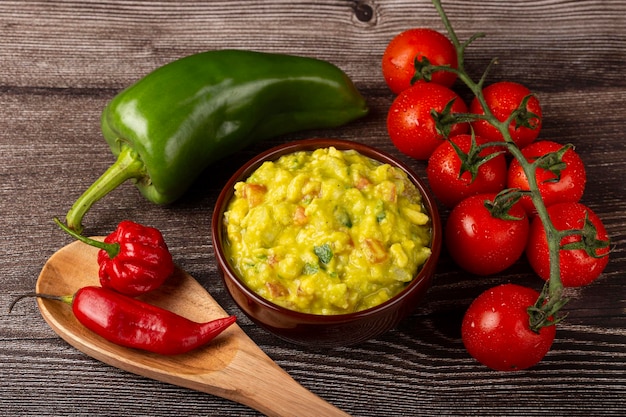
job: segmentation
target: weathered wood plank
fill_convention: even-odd
[[[228,311],[238,312],[222,286],[214,262],[208,221],[218,193],[229,174],[241,163],[270,145],[301,137],[329,135],[370,143],[400,157],[423,176],[426,164],[400,156],[386,136],[385,115],[393,97],[383,82],[379,62],[386,44],[396,33],[413,26],[443,27],[429,0],[391,0],[113,1],[0,1],[0,260],[0,408],[8,415],[253,416],[253,410],[221,399],[137,377],[92,360],[62,342],[42,320],[33,302],[24,301],[9,315],[5,309],[17,294],[31,291],[44,261],[70,239],[54,227],[52,216],[62,216],[76,197],[114,160],[99,133],[99,116],[104,105],[116,92],[158,66],[184,55],[207,49],[240,48],[309,55],[329,60],[346,70],[367,97],[373,111],[366,119],[333,131],[304,132],[258,144],[222,162],[216,172],[203,175],[184,199],[169,207],[157,207],[143,200],[131,185],[123,186],[89,213],[90,233],[106,234],[123,216],[162,228],[178,264],[197,278]],[[464,351],[457,326],[467,305],[480,291],[505,280],[541,286],[522,260],[503,276],[479,278],[460,272],[444,252],[433,288],[414,314],[391,333],[358,346],[326,350],[307,349],[282,343],[240,315],[241,326],[263,349],[303,385],[354,416],[430,415],[537,416],[622,416],[626,411],[626,299],[622,281],[626,265],[625,140],[626,79],[621,75],[626,59],[626,2],[615,0],[443,1],[461,39],[483,30],[488,35],[468,49],[467,67],[478,76],[493,56],[501,60],[489,79],[510,79],[528,84],[540,96],[544,109],[543,139],[575,143],[588,169],[588,184],[583,200],[600,215],[608,229],[614,246],[610,265],[598,283],[572,292],[568,318],[558,331],[556,344],[543,362],[531,370],[513,374],[493,373],[473,362]],[[371,20],[360,21],[355,10],[367,11],[364,5],[372,6]]]

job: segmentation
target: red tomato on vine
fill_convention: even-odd
[[[523,209],[516,199],[503,194],[496,198],[496,193],[473,195],[463,200],[453,208],[446,223],[445,230],[445,240],[448,251],[455,262],[463,269],[471,273],[479,275],[490,275],[503,271],[515,263],[522,255],[526,246],[529,230],[529,221]]]
[[[528,88],[518,83],[503,81],[489,85],[482,90],[486,104],[496,118],[503,123],[522,103],[523,99],[531,94]],[[528,117],[516,124],[515,119],[509,126],[509,132],[512,139],[518,147],[523,148],[532,142],[538,137],[542,123],[542,110],[539,101],[535,96],[531,96],[526,105],[526,110],[537,117]],[[476,134],[492,141],[502,141],[503,137],[499,130],[486,120],[479,119],[471,123]],[[484,115],[484,108],[475,97],[470,105],[470,112],[475,114]]]
[[[536,170],[536,177],[539,191],[546,206],[550,206],[559,202],[578,202],[583,195],[586,183],[586,172],[584,164],[579,155],[570,147],[565,148],[556,142],[548,141],[537,141],[522,149],[522,153],[526,159],[532,162],[540,158],[550,158],[544,160]],[[518,160],[514,159],[511,163],[507,176],[507,187],[526,191],[530,189],[527,177]],[[522,203],[527,213],[534,215],[536,211],[531,199],[528,195],[522,198]]]
[[[600,218],[589,208],[582,204],[574,202],[566,202],[553,205],[547,208],[548,214],[555,228],[560,231],[571,230],[579,230],[579,234],[564,237],[560,243],[562,248],[559,253],[561,283],[566,287],[575,287],[588,285],[599,277],[609,262],[609,239],[608,234]],[[544,225],[537,216],[531,223],[530,233],[526,251],[526,255],[533,270],[544,280],[548,280],[550,275],[549,250]]]
[[[472,146],[472,136],[467,134],[455,136],[440,144],[431,155],[428,160],[427,171],[428,182],[433,192],[441,203],[448,207],[452,207],[468,196],[484,193],[496,193],[502,191],[506,183],[507,169],[506,157],[498,147],[482,149],[479,153],[477,147],[488,142],[483,137],[474,136],[474,146]]]
[[[549,325],[541,328],[538,333],[530,329],[528,307],[533,306],[539,297],[539,293],[533,289],[514,284],[503,284],[486,291],[474,300],[466,312],[462,322],[461,330],[462,340],[466,349],[471,356],[484,365],[498,371],[514,371],[521,370],[534,366],[543,359],[552,346],[556,331],[555,325]]]
[[[467,112],[467,106],[455,92],[444,86],[432,83],[418,83],[400,93],[392,103],[387,116],[387,127],[389,136],[396,147],[405,154],[416,159],[427,160],[437,146],[444,142],[444,136],[437,130],[436,123],[431,114],[431,109],[438,113],[443,113],[449,103],[453,102],[450,108],[450,114]],[[454,123],[450,125],[449,138],[467,132],[469,128],[467,123]]]
[[[391,90],[397,94],[407,89],[415,82],[429,81],[449,87],[453,85],[457,77],[455,73],[444,71],[436,71],[427,76],[430,80],[416,76],[416,60],[423,64],[427,62],[434,66],[448,66],[456,69],[458,65],[456,51],[453,45],[447,37],[437,31],[426,28],[416,28],[404,31],[393,38],[385,49],[382,60],[382,70],[385,81]]]

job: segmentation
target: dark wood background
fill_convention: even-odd
[[[201,177],[183,200],[164,208],[147,203],[129,183],[99,202],[85,218],[86,234],[108,234],[123,217],[161,228],[178,264],[196,277],[229,312],[240,314],[240,325],[260,346],[302,385],[354,416],[573,416],[626,415],[626,304],[624,286],[626,223],[625,176],[626,76],[626,1],[593,0],[479,1],[444,0],[443,4],[461,39],[483,30],[488,35],[468,50],[467,66],[477,78],[492,57],[500,57],[489,81],[507,79],[524,83],[539,95],[544,111],[542,138],[575,144],[588,169],[588,185],[583,199],[605,222],[614,244],[610,263],[602,277],[590,286],[570,291],[569,317],[559,328],[553,349],[537,367],[514,374],[489,371],[467,356],[460,339],[459,324],[465,308],[482,290],[502,282],[517,282],[538,288],[542,285],[523,260],[499,277],[478,278],[462,272],[443,253],[434,286],[412,316],[388,334],[354,347],[318,350],[289,345],[256,327],[239,312],[222,286],[216,269],[210,235],[210,218],[217,194],[229,175],[245,160],[275,144],[312,136],[331,136],[365,142],[396,154],[423,176],[425,163],[409,160],[395,151],[386,134],[385,116],[393,97],[381,78],[380,59],[387,42],[398,32],[418,25],[444,30],[433,6],[428,0],[350,0],[128,1],[0,1],[0,410],[7,416],[107,415],[160,416],[252,416],[258,413],[223,399],[142,378],[97,362],[66,344],[45,324],[33,300],[23,302],[9,315],[6,308],[17,295],[31,291],[46,259],[71,240],[52,223],[53,216],[63,216],[76,197],[114,160],[99,132],[99,115],[106,102],[121,89],[158,66],[185,55],[209,49],[240,48],[308,55],[331,61],[346,71],[370,102],[371,114],[365,119],[336,130],[298,133],[259,144],[229,158]]]

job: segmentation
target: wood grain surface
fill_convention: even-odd
[[[120,90],[153,69],[179,57],[208,49],[237,48],[307,55],[331,61],[347,72],[368,100],[372,111],[367,118],[335,130],[303,132],[266,141],[227,158],[199,178],[184,199],[164,208],[145,201],[131,184],[126,184],[94,206],[85,219],[86,234],[107,235],[124,217],[162,229],[178,265],[196,278],[229,313],[238,314],[241,327],[260,347],[299,383],[352,416],[626,416],[626,299],[624,287],[626,224],[626,147],[623,128],[626,124],[626,2],[614,0],[442,1],[458,35],[464,39],[479,31],[488,35],[468,49],[467,68],[478,77],[492,57],[500,58],[489,81],[508,79],[526,84],[540,97],[545,115],[541,138],[575,145],[587,167],[588,181],[583,201],[603,219],[612,240],[611,260],[602,277],[590,286],[568,291],[572,299],[550,354],[535,368],[515,373],[493,372],[473,361],[464,350],[459,333],[460,318],[472,299],[485,289],[502,282],[517,282],[537,288],[542,286],[523,259],[499,276],[480,278],[461,272],[444,252],[433,287],[412,315],[389,334],[353,347],[318,350],[286,344],[252,324],[234,305],[221,283],[214,260],[209,221],[219,190],[238,166],[257,153],[275,144],[306,137],[331,136],[364,142],[395,154],[422,176],[426,165],[397,153],[388,138],[384,121],[393,96],[382,79],[380,59],[387,43],[396,34],[411,27],[444,28],[430,0],[381,0],[117,1],[2,1],[0,7],[0,410],[6,416],[257,416],[252,409],[217,397],[140,377],[89,358],[60,339],[43,320],[34,301],[22,301],[9,315],[7,306],[20,294],[32,291],[42,266],[54,252],[72,240],[52,223],[53,216],[63,216],[76,198],[114,159],[100,134],[99,117],[105,103]],[[457,86],[467,100],[467,91]]]

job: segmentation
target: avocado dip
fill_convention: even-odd
[[[236,183],[234,195],[224,214],[226,229],[225,248],[231,263],[243,282],[263,298],[291,310],[320,315],[344,314],[367,309],[387,301],[406,287],[430,255],[431,221],[423,207],[421,194],[402,169],[370,159],[353,150],[343,151],[331,147],[308,151],[300,151],[282,156],[276,161],[264,163],[244,181]]]

